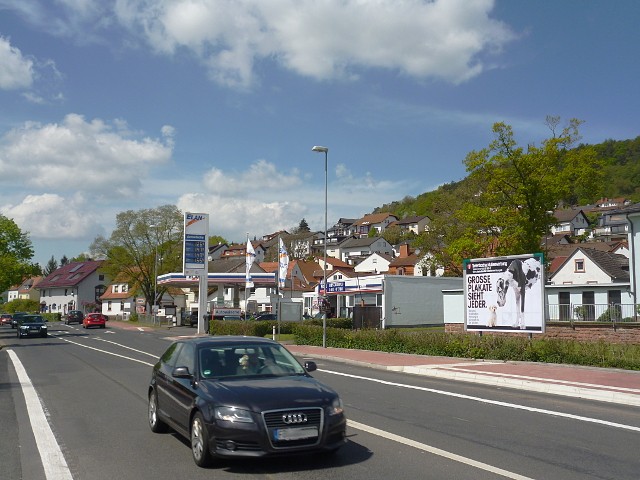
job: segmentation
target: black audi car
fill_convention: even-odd
[[[40,315],[35,314],[33,315],[25,315],[20,318],[17,328],[17,337],[20,339],[24,337],[33,336],[48,337],[48,329],[44,318]]]
[[[169,426],[190,441],[194,462],[201,467],[209,466],[215,458],[261,457],[309,452],[334,452],[346,443],[346,419],[340,398],[334,390],[315,379],[308,373],[317,369],[315,362],[306,362],[304,368],[290,352],[277,342],[257,337],[222,336],[181,339],[171,344],[154,367],[148,391],[148,419],[151,430],[156,433],[165,432]]]

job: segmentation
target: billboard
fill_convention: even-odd
[[[199,276],[208,274],[208,247],[209,225],[209,215],[202,213],[192,213],[186,212],[184,215],[184,230],[183,253],[183,275]]]
[[[543,257],[541,253],[514,256],[465,260],[463,264],[464,274],[465,322],[465,331],[521,332],[542,333],[545,327],[544,302],[544,278]]]

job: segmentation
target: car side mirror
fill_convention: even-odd
[[[173,378],[191,378],[192,376],[190,372],[189,371],[188,367],[185,366],[175,367],[172,373]]]
[[[308,372],[312,372],[316,370],[317,370],[317,364],[313,361],[307,361],[304,363],[304,367],[307,371]]]

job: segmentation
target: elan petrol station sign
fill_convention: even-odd
[[[209,215],[204,213],[191,213],[187,212],[184,216],[183,266],[183,271],[184,275],[200,276],[207,273],[208,251],[209,221]]]

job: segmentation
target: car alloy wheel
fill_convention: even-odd
[[[212,463],[212,456],[209,450],[207,430],[201,413],[197,412],[192,419],[191,430],[191,444],[193,457],[196,464],[200,467],[209,467]]]
[[[148,414],[149,425],[153,433],[163,433],[167,431],[167,425],[159,419],[158,414],[157,399],[155,389],[149,393]]]

